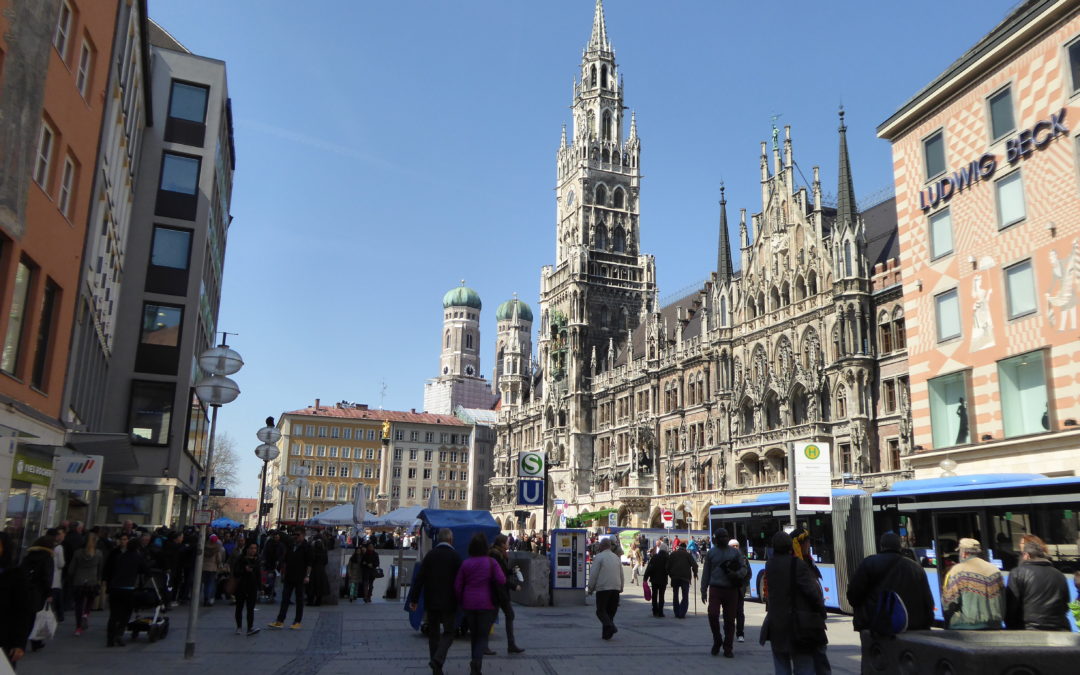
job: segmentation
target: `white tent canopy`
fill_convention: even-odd
[[[426,507],[418,505],[401,507],[374,519],[374,521],[369,523],[365,522],[366,526],[373,527],[410,527],[419,519],[419,513]]]
[[[306,525],[311,526],[331,526],[344,527],[357,525],[354,521],[354,504],[348,503],[333,507],[313,517],[306,521]],[[363,526],[372,526],[373,522],[377,520],[375,515],[365,511]]]

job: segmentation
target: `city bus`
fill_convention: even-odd
[[[873,552],[873,529],[869,493],[856,489],[832,489],[833,512],[796,510],[796,523],[809,533],[810,554],[821,574],[826,607],[852,612],[840,587],[846,588],[847,582],[861,558]],[[790,513],[789,492],[761,494],[741,503],[711,506],[709,517],[709,531],[714,534],[721,527],[727,530],[730,538],[737,539],[747,555],[752,573],[749,586],[750,597],[761,600],[765,565],[771,554],[771,544],[774,534],[783,529],[790,529]]]
[[[1049,478],[1041,474],[1002,473],[956,476],[895,482],[889,489],[872,494],[874,528],[876,533],[895,531],[927,572],[935,603],[935,617],[941,621],[940,592],[949,568],[958,562],[958,545],[961,538],[975,538],[981,543],[987,559],[1007,575],[1020,561],[1020,538],[1027,533],[1037,535],[1047,543],[1052,564],[1067,576],[1071,595],[1075,600],[1076,592],[1071,576],[1080,568],[1080,477]]]

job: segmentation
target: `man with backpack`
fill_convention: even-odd
[[[918,563],[901,555],[902,543],[898,534],[886,531],[879,539],[879,553],[867,557],[861,562],[849,584],[846,597],[855,609],[853,625],[856,631],[869,630],[878,635],[894,635],[905,630],[918,630],[929,629],[934,619],[934,602],[925,570]]]
[[[743,563],[743,559],[740,552],[727,546],[729,535],[725,528],[720,528],[713,535],[713,544],[705,558],[701,579],[701,589],[702,601],[708,604],[708,619],[713,638],[711,653],[715,657],[723,647],[724,657],[733,658],[733,648],[738,601],[738,594],[749,574],[748,566]],[[721,608],[723,612],[723,634],[721,635],[719,623]]]

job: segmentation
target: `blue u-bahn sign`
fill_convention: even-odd
[[[544,502],[544,479],[536,480],[519,480],[517,494],[518,497],[517,504],[523,506],[542,506]]]

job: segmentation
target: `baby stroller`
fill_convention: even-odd
[[[150,587],[144,586],[136,591],[133,598],[133,604],[137,617],[128,623],[128,628],[131,632],[131,639],[136,640],[141,632],[146,632],[149,642],[153,643],[167,635],[169,627],[169,618],[165,615],[167,611],[165,600],[154,577],[150,576],[147,581]],[[140,613],[139,610],[146,610],[153,609],[152,615]]]

